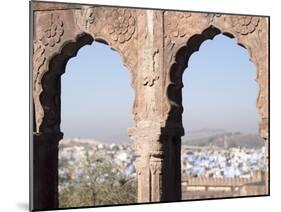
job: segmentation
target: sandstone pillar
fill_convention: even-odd
[[[138,40],[137,38],[138,54],[135,87],[135,96],[134,111],[136,127],[129,129],[129,135],[134,142],[135,150],[137,158],[135,164],[137,170],[138,190],[138,202],[148,202],[173,201],[181,199],[181,165],[180,156],[181,142],[180,138],[183,131],[179,132],[166,128],[166,118],[164,109],[166,88],[165,89],[164,50],[164,33],[163,29],[164,21],[164,12],[152,10],[139,10],[137,17],[137,27]]]
[[[181,162],[180,158],[181,146],[181,140],[179,136],[174,134],[170,131],[168,132],[162,128],[155,129],[147,128],[133,128],[129,130],[129,134],[134,141],[135,145],[136,156],[137,156],[135,164],[137,170],[138,190],[138,202],[148,202],[171,201],[181,200]]]

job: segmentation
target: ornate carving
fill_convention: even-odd
[[[42,45],[35,42],[34,45],[34,53],[33,57],[34,62],[33,75],[33,79],[34,85],[35,85],[38,79],[39,73],[40,68],[43,66],[46,60],[45,52],[45,48]]]
[[[80,10],[75,11],[75,22],[81,30],[89,30],[90,25],[94,24],[96,21],[97,16],[96,12],[96,8],[92,6],[82,6]]]
[[[152,141],[151,140],[150,152],[150,156],[154,157],[155,158],[162,158],[163,156],[163,150],[164,152],[163,145],[163,137],[162,139],[161,135],[157,135],[159,136],[155,136],[156,139]]]
[[[209,21],[210,23],[214,21],[215,18],[217,18],[221,17],[222,14],[218,14],[208,13],[204,15],[206,16],[204,17],[208,17],[209,19]]]
[[[40,89],[41,82],[39,81],[41,80],[40,73],[42,73],[40,70],[43,66],[46,60],[45,49],[41,43],[35,42],[34,45],[33,64],[33,92],[35,107],[34,109],[36,113],[35,119],[36,125],[36,129],[37,133],[39,130],[39,126],[42,122],[43,118],[43,113],[44,115],[43,109],[39,106],[40,104],[39,95],[41,90]]]
[[[246,35],[255,31],[256,27],[257,27],[259,22],[259,18],[258,17],[246,16],[232,16],[231,18],[232,26],[233,26],[235,31],[240,34],[245,35]]]
[[[161,174],[162,172],[162,162],[151,162],[150,165],[150,170],[152,174],[153,175],[157,174]]]
[[[168,41],[174,43],[174,38],[172,37],[184,37],[186,34],[188,30],[187,21],[187,19],[191,17],[192,14],[187,12],[165,12],[164,15],[165,15],[169,18],[167,18],[167,23],[165,24],[166,30],[166,36],[165,36]]]
[[[96,8],[94,7],[88,6],[90,7],[83,7],[82,10],[82,15],[83,19],[82,20],[84,21],[83,26],[86,30],[90,27],[88,26],[92,24],[95,22],[96,18]]]
[[[176,16],[177,21],[175,22],[171,20],[167,23],[167,27],[168,25],[171,30],[172,28],[172,31],[170,32],[172,36],[177,37],[183,37],[186,33],[188,29],[187,25],[186,24],[186,19],[190,17],[191,17],[191,13],[181,12],[174,12],[175,18]]]
[[[162,175],[162,169],[164,166],[161,160],[157,162],[150,162],[149,167],[151,178],[150,184],[151,188],[151,201],[159,201],[161,200],[162,188],[162,183],[161,181],[163,180]]]
[[[160,78],[158,73],[156,73],[155,64],[156,57],[159,52],[159,49],[157,49],[153,51],[152,58],[152,71],[148,72],[143,78],[143,85],[145,86],[149,85],[148,86],[152,87],[156,81]],[[145,57],[147,58],[146,60],[150,61],[151,54],[151,50],[150,49],[146,49],[148,50],[145,50]],[[149,64],[146,68],[146,70],[150,71],[150,67]]]
[[[119,43],[123,43],[126,41],[130,40],[135,31],[135,18],[133,17],[131,12],[127,9],[121,8],[123,9],[114,9],[108,13],[108,18],[107,16],[108,24],[108,31],[114,41],[118,41]]]
[[[151,87],[152,86],[153,86],[155,81],[159,79],[159,75],[158,75],[154,72],[152,72],[149,76],[145,76],[143,80],[143,85],[145,86],[147,85]]]
[[[51,13],[47,24],[41,33],[41,35],[39,38],[39,39],[42,43],[44,46],[48,46],[52,47],[56,45],[55,44],[60,42],[61,38],[63,35],[64,31],[63,26],[63,22],[58,15]]]

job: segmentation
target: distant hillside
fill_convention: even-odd
[[[187,130],[186,135],[183,140],[189,139],[188,140],[192,139],[196,139],[209,137],[213,136],[220,135],[227,133],[227,131],[223,129],[204,128],[198,130],[194,130],[188,131]]]
[[[240,147],[238,146],[249,148],[259,148],[263,146],[263,142],[259,135],[251,134],[244,134],[237,132],[235,133],[220,133],[203,137],[197,137],[191,136],[190,138],[187,136],[182,139],[182,143],[186,145],[197,146],[211,146],[209,145],[227,148],[234,147]]]

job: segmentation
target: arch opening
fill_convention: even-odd
[[[52,57],[50,60],[48,69],[49,71],[43,76],[41,81],[43,90],[40,95],[40,102],[43,108],[44,115],[43,120],[40,126],[40,131],[44,132],[53,133],[60,133],[60,120],[61,122],[60,115],[60,92],[61,88],[60,79],[61,75],[65,72],[65,68],[67,63],[70,58],[75,57],[79,49],[86,45],[92,44],[93,40],[91,35],[84,33],[78,36],[75,40],[64,44],[60,52]]]
[[[221,172],[219,173],[212,172],[212,168],[208,167],[202,167],[202,164],[197,167],[190,160],[191,156],[196,158],[199,160],[198,164],[200,164],[200,160],[219,157],[219,154],[227,154],[232,158],[234,149],[222,145],[226,145],[226,138],[230,139],[244,135],[239,132],[225,132],[218,135],[209,136],[205,143],[212,143],[221,136],[222,142],[220,142],[223,148],[228,148],[225,150],[218,150],[212,146],[207,150],[206,144],[197,145],[200,139],[187,142],[185,141],[186,137],[190,136],[190,125],[185,129],[186,135],[182,140],[182,144],[188,145],[187,148],[182,145],[182,182],[188,181],[189,189],[201,183],[201,186],[207,186],[207,190],[200,192],[197,191],[186,193],[183,186],[182,191],[182,199],[194,199],[211,198],[233,196],[262,195],[266,193],[265,183],[266,184],[264,175],[266,167],[264,163],[265,153],[265,148],[262,140],[258,132],[259,114],[256,105],[256,100],[259,89],[259,85],[255,81],[255,72],[252,72],[251,80],[250,78],[247,83],[255,83],[255,92],[251,94],[252,103],[252,109],[257,117],[256,120],[253,133],[255,134],[256,144],[259,143],[259,147],[257,148],[248,147],[247,145],[237,150],[250,157],[256,154],[260,154],[262,158],[257,161],[261,163],[259,169],[251,170],[252,172],[248,175],[249,181],[256,178],[257,171],[261,171],[257,175],[262,177],[263,188],[250,191],[242,192],[241,188],[229,186],[230,191],[229,193],[217,192],[210,192],[208,185],[213,179],[215,183],[218,177],[221,183],[227,183],[230,177],[235,182],[240,180],[242,173],[238,174],[238,168],[236,174],[229,174],[232,170],[222,170],[225,172],[225,176]],[[191,37],[188,42],[177,51],[175,61],[171,66],[170,73],[170,82],[168,89],[168,96],[171,106],[168,122],[173,122],[180,126],[184,127],[185,125],[182,115],[184,111],[182,100],[187,97],[182,92],[185,83],[187,82],[183,80],[184,71],[186,76],[191,70],[186,69],[190,69],[192,60],[191,59],[195,56],[194,52],[198,51],[204,41],[220,37],[219,35],[224,35],[233,40],[234,36],[228,33],[222,32],[218,29],[212,26],[202,32],[202,34]],[[202,86],[201,81],[213,80],[212,73],[205,73],[194,79],[197,82],[192,85],[198,84]],[[191,90],[189,85],[189,92],[194,93],[193,97],[199,99],[203,97],[196,89]],[[199,126],[206,129],[204,125],[204,112],[201,117],[197,121]],[[207,102],[201,101],[201,108],[208,107]],[[254,65],[249,61],[249,53],[246,57],[248,63],[252,66]],[[195,172],[201,170],[203,175],[194,174]],[[206,63],[207,61],[201,59],[201,61],[196,63]],[[236,42],[234,42],[245,49],[245,46]],[[209,92],[210,90],[205,86],[205,92]],[[190,106],[187,98],[186,108]],[[216,52],[212,50],[211,54],[216,54]],[[251,152],[247,155],[245,151]],[[208,174],[206,168],[210,170]],[[191,169],[196,170],[192,173]],[[225,177],[228,172],[229,176]],[[195,144],[195,148],[191,146]],[[225,91],[226,95],[229,92]],[[212,99],[208,98],[210,102]],[[231,146],[235,149],[237,147]],[[217,154],[215,157],[213,153]],[[208,70],[207,66],[204,67]],[[239,84],[235,87],[238,88]],[[188,120],[189,116],[185,119]],[[255,66],[253,69],[256,70]],[[215,191],[215,186],[213,186]]]
[[[196,34],[191,37],[183,46],[179,47],[176,53],[174,62],[170,66],[169,78],[171,83],[168,84],[167,92],[167,96],[170,103],[171,103],[166,125],[168,125],[173,122],[182,127],[182,122],[181,115],[183,111],[182,102],[182,95],[181,91],[183,87],[182,77],[184,72],[188,66],[189,59],[195,52],[199,51],[201,45],[204,41],[209,40],[213,40],[215,36],[220,34],[224,35],[229,38],[235,39],[235,36],[228,32],[223,32],[218,28],[211,25],[200,34]],[[246,46],[238,42],[236,43],[247,50]],[[249,55],[249,59],[251,62],[251,55]]]
[[[59,208],[100,205],[117,204],[126,204],[136,202],[136,188],[135,169],[133,164],[134,158],[133,151],[127,135],[127,128],[133,124],[132,113],[133,100],[134,92],[132,92],[130,73],[124,73],[129,71],[124,67],[122,57],[103,40],[94,40],[89,34],[83,34],[76,38],[76,42],[70,42],[64,45],[59,54],[55,55],[50,61],[49,66],[49,71],[43,76],[42,83],[43,91],[40,96],[40,100],[43,106],[44,112],[44,118],[40,128],[43,132],[58,133],[64,133],[63,139],[59,143],[58,178]],[[84,120],[76,120],[72,117],[72,126],[67,126],[65,118],[71,114],[69,110],[67,115],[64,109],[72,102],[64,101],[65,95],[69,95],[68,100],[75,98],[78,101],[84,101],[83,104],[77,105],[72,109],[72,113],[78,112],[84,115]],[[85,49],[93,47],[94,44],[95,54],[91,59],[88,54],[88,63],[79,68],[79,64],[70,71],[68,67],[71,62],[79,60],[81,52]],[[84,94],[72,91],[79,90],[88,83],[88,88],[83,92],[88,94],[79,99]],[[68,84],[68,87],[64,87],[67,76],[73,75],[75,71],[77,73]],[[91,67],[96,70],[86,71],[81,69],[92,69],[88,66],[93,66],[95,59],[99,61],[99,67]],[[93,184],[87,187],[86,183],[93,183],[92,180],[97,177],[96,189]],[[64,90],[72,87],[76,87],[70,92],[64,94]],[[80,127],[80,134],[71,133]],[[110,121],[110,117],[115,115],[114,119]],[[100,54],[96,51],[103,50]],[[126,104],[121,102],[126,99]],[[79,82],[78,76],[82,76]],[[96,119],[96,123],[90,121]],[[121,90],[127,92],[122,94]],[[98,69],[102,70],[97,74]],[[100,110],[93,110],[98,107]],[[92,77],[88,75],[92,72]],[[88,127],[86,131],[82,129]],[[92,169],[88,166],[96,167]],[[115,63],[110,59],[114,59]],[[76,144],[72,144],[73,140]],[[76,124],[73,122],[80,122]],[[99,136],[93,136],[99,134]]]

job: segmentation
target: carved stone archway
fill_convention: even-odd
[[[132,86],[135,92],[133,111],[135,126],[129,129],[128,133],[133,141],[137,158],[135,163],[137,171],[138,183],[138,202],[148,202],[173,201],[181,199],[181,167],[180,163],[181,145],[181,136],[185,134],[181,119],[182,108],[181,101],[182,73],[187,64],[187,59],[200,45],[204,40],[210,39],[220,32],[236,38],[237,42],[248,49],[252,62],[256,65],[257,73],[257,81],[260,88],[257,104],[261,117],[260,132],[262,139],[268,140],[268,25],[266,17],[258,17],[201,13],[179,12],[159,10],[148,10],[132,8],[118,8],[99,6],[83,6],[75,4],[49,3],[31,2],[33,31],[32,40],[32,76],[33,134],[33,138],[31,142],[31,176],[31,209],[53,209],[58,208],[58,143],[63,135],[60,129],[60,76],[64,72],[67,61],[76,54],[79,48],[94,41],[106,43],[120,54],[132,77]]]
[[[268,127],[269,114],[268,109],[268,78],[269,74],[268,65],[268,21],[266,17],[254,16],[246,16],[228,15],[205,13],[187,13],[168,11],[164,11],[164,17],[165,23],[164,27],[165,35],[165,55],[166,85],[165,83],[167,101],[166,108],[166,126],[178,126],[175,128],[183,128],[182,121],[182,116],[183,108],[182,104],[183,72],[187,68],[189,59],[192,54],[199,50],[200,46],[205,40],[212,39],[217,35],[221,33],[226,36],[236,40],[237,44],[247,49],[249,54],[249,58],[256,68],[256,81],[259,85],[259,89],[256,104],[260,117],[259,130],[261,138],[263,138],[266,149],[265,161],[266,167],[268,163],[268,138],[269,140]],[[268,182],[268,174],[266,174],[266,185]],[[268,184],[265,188],[268,189]]]
[[[261,116],[260,133],[261,137],[268,140],[268,126],[267,128],[268,113],[268,42],[267,19],[263,17],[241,16],[201,13],[185,13],[184,15],[180,12],[166,12],[165,14],[167,26],[165,25],[167,32],[165,41],[165,45],[167,49],[166,53],[166,66],[168,69],[167,82],[167,96],[170,107],[167,120],[170,122],[181,123],[182,104],[181,103],[181,90],[183,86],[182,79],[182,75],[188,64],[188,61],[191,55],[196,51],[198,51],[200,46],[205,40],[212,39],[217,35],[221,33],[231,38],[235,38],[238,44],[248,50],[250,60],[256,67],[256,80],[259,86],[259,93],[257,99],[257,107]],[[180,27],[173,25],[176,20],[180,20],[178,24]],[[188,26],[192,26],[189,30]]]
[[[35,28],[33,36],[33,104],[34,118],[32,150],[33,154],[33,179],[32,183],[33,187],[32,207],[36,209],[49,209],[58,208],[58,142],[63,138],[63,133],[60,129],[61,109],[60,100],[61,86],[61,75],[64,73],[66,64],[71,57],[74,57],[80,48],[95,41],[104,43],[108,45],[122,56],[124,64],[130,70],[134,70],[137,62],[136,58],[136,13],[134,9],[101,8],[54,4],[33,3],[34,11],[34,24]],[[132,75],[132,86],[134,89],[134,73],[130,71]],[[123,17],[123,19],[118,19],[118,17]]]

